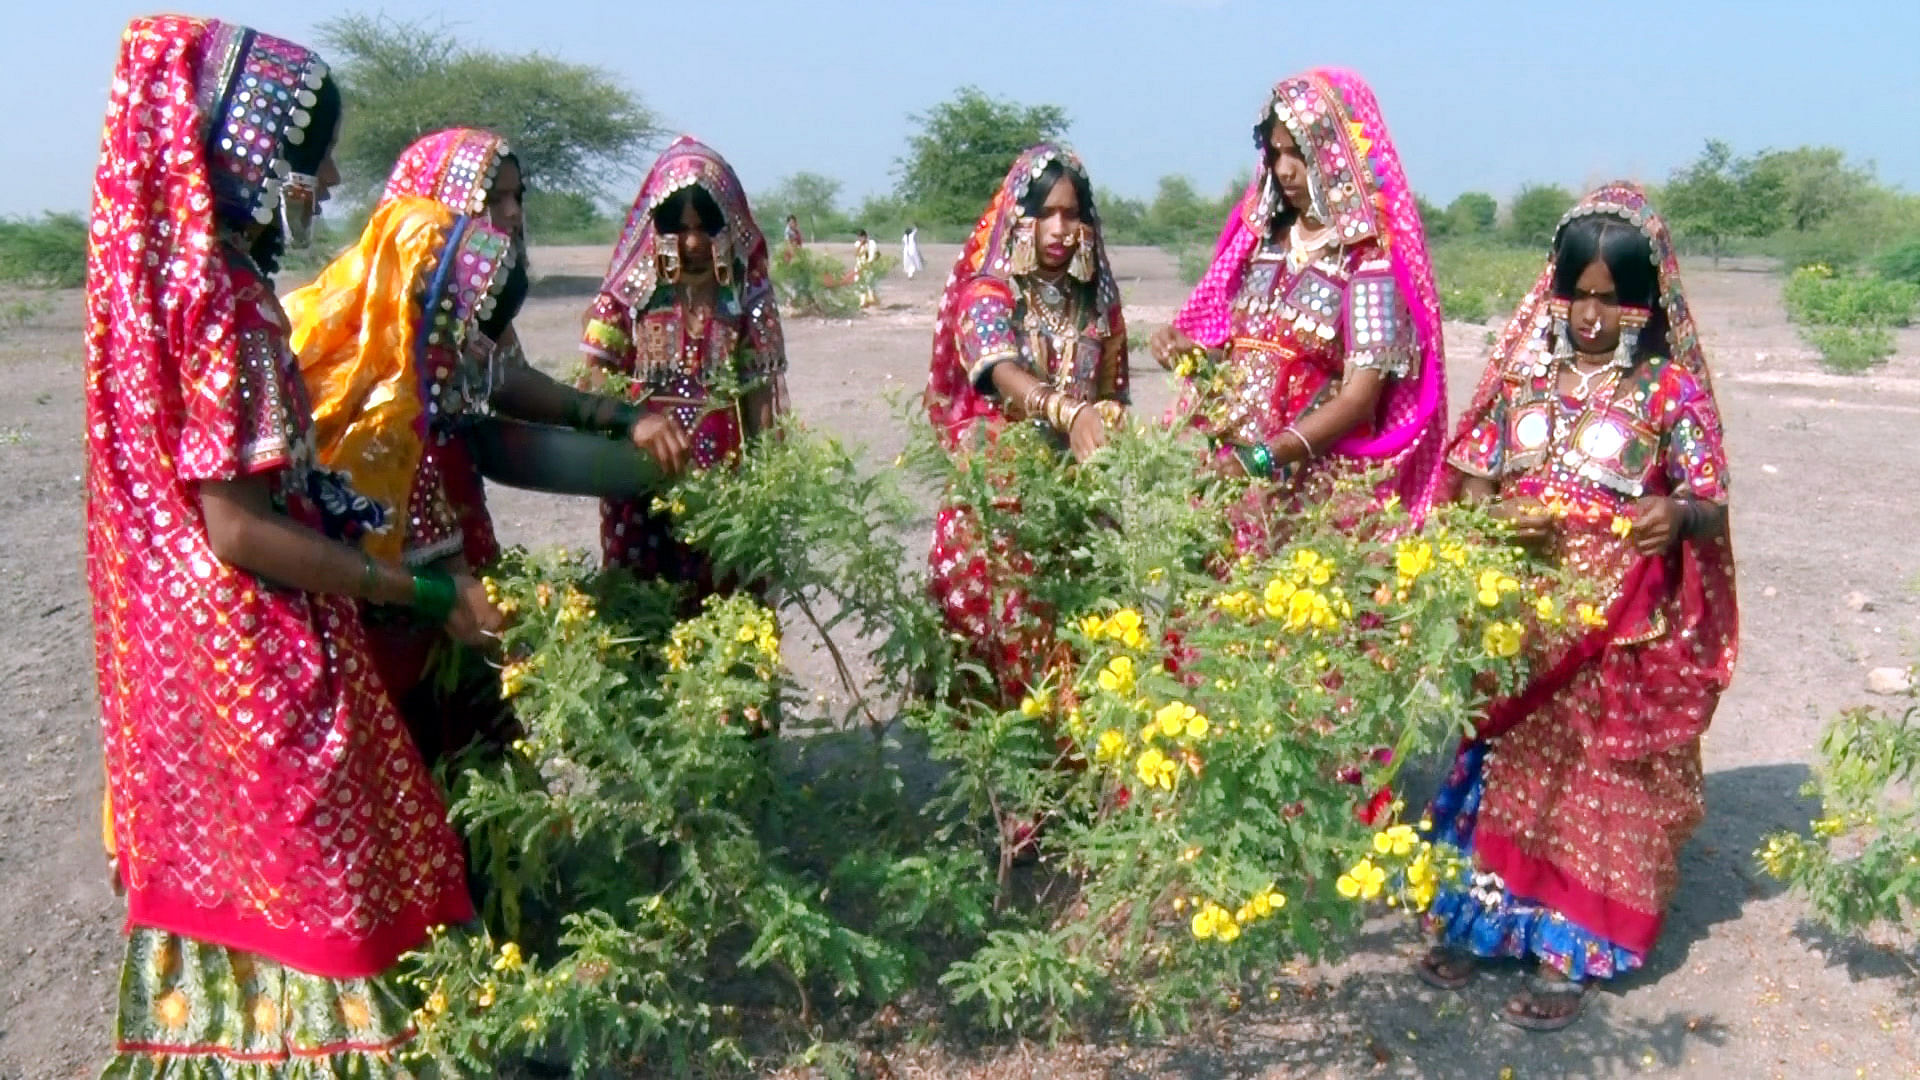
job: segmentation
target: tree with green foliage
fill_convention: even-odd
[[[1677,236],[1704,240],[1717,263],[1729,238],[1765,236],[1778,224],[1778,192],[1772,192],[1764,178],[1755,178],[1753,159],[1738,159],[1727,142],[1709,139],[1699,159],[1675,173],[1662,192],[1666,217]]]
[[[1430,240],[1436,240],[1450,235],[1452,231],[1451,224],[1445,209],[1423,197],[1416,194],[1416,206],[1426,237]]]
[[[465,47],[444,26],[350,13],[323,23],[320,34],[352,119],[343,126],[336,159],[350,184],[371,195],[384,180],[399,154],[419,136],[451,126],[477,126],[502,134],[514,149],[528,186],[591,196],[603,194],[608,177],[636,169],[645,150],[663,133],[657,115],[609,72],[535,53],[513,55]]]
[[[990,97],[975,86],[964,86],[950,99],[911,117],[920,130],[909,139],[908,154],[897,161],[897,194],[907,203],[921,208],[934,223],[963,224],[971,222],[990,198],[1016,156],[1035,144],[1060,138],[1070,127],[1066,112],[1057,105],[1028,105]]]
[[[1484,192],[1470,191],[1457,196],[1447,207],[1448,234],[1460,236],[1485,236],[1493,233],[1496,226],[1498,206],[1493,196]]]
[[[1802,147],[1791,150],[1762,152],[1750,161],[1743,175],[1748,199],[1771,202],[1778,216],[1776,227],[1785,227],[1801,233],[1811,230],[1857,202],[1874,182],[1871,170],[1848,166],[1843,150],[1831,147]]]
[[[755,217],[770,229],[779,229],[787,215],[792,214],[798,219],[806,236],[813,237],[844,230],[845,218],[839,208],[839,198],[843,188],[842,180],[803,170],[785,177],[773,189],[755,200]]]
[[[1512,243],[1535,249],[1544,249],[1552,244],[1559,220],[1577,199],[1570,191],[1558,185],[1531,184],[1521,189],[1510,205],[1507,235]]]

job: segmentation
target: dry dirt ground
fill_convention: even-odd
[[[1685,856],[1683,888],[1649,969],[1595,997],[1585,1018],[1559,1035],[1521,1034],[1492,1018],[1516,979],[1498,973],[1453,996],[1424,988],[1407,971],[1420,943],[1405,925],[1381,919],[1346,963],[1300,972],[1278,995],[1167,1046],[934,1048],[895,1055],[889,1076],[1333,1077],[1348,1076],[1519,1077],[1654,1075],[1698,1078],[1920,1076],[1913,983],[1886,952],[1826,940],[1803,925],[1807,909],[1756,872],[1751,853],[1769,829],[1804,827],[1811,809],[1799,793],[1824,715],[1862,698],[1865,671],[1911,657],[1920,619],[1920,503],[1911,496],[1920,465],[1920,331],[1902,335],[1899,357],[1867,378],[1825,376],[1783,318],[1774,274],[1692,266],[1689,276],[1731,441],[1745,646],[1737,677],[1706,743],[1708,819]],[[100,769],[81,543],[80,297],[68,292],[26,324],[0,332],[0,597],[0,946],[0,1080],[88,1077],[106,1057],[120,943],[120,908],[110,893],[96,830]],[[791,320],[787,325],[794,406],[812,424],[869,444],[875,461],[890,460],[905,434],[883,395],[921,386],[940,271],[910,283],[896,275],[882,285],[883,310],[852,321]],[[535,272],[545,275],[520,326],[533,354],[555,369],[571,365],[573,338],[605,253],[584,248],[539,250]],[[591,545],[597,520],[589,504],[501,490],[493,505],[507,541]],[[1116,258],[1133,325],[1145,331],[1166,321],[1182,293],[1170,259],[1153,250],[1126,250]],[[1461,404],[1484,361],[1488,327],[1448,326],[1452,399]],[[1142,408],[1157,411],[1167,398],[1164,377],[1141,355],[1134,373]],[[953,250],[931,249],[929,266],[945,268]],[[1864,612],[1846,603],[1856,590],[1872,599]]]

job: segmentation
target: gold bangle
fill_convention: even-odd
[[[1054,426],[1056,431],[1062,435],[1068,435],[1080,414],[1089,407],[1087,402],[1061,394]]]

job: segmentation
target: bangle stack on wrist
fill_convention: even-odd
[[[1284,430],[1284,434],[1290,434],[1299,441],[1305,453],[1303,461],[1310,460],[1317,456],[1316,450],[1311,442],[1295,424],[1289,424]]]
[[[452,576],[442,570],[428,569],[414,572],[412,576],[412,595],[411,606],[414,611],[435,624],[444,623],[452,613],[456,600],[456,590]]]

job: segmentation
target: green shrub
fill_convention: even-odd
[[[1822,364],[1828,370],[1842,374],[1859,374],[1886,362],[1895,349],[1891,332],[1880,326],[1813,326],[1802,328],[1803,337],[1819,352]]]
[[[46,213],[40,220],[14,219],[0,220],[0,283],[49,288],[77,288],[85,284],[88,243],[87,223],[81,215],[73,213]]]
[[[1920,284],[1853,273],[1837,273],[1822,265],[1800,267],[1790,275],[1782,295],[1790,319],[1805,326],[1899,327],[1908,325],[1920,298]]]
[[[1884,252],[1876,261],[1875,267],[1880,276],[1888,280],[1920,285],[1920,236],[1914,236]]]
[[[1811,824],[1811,836],[1785,832],[1773,834],[1757,856],[1766,871],[1806,898],[1823,924],[1842,934],[1858,934],[1880,926],[1893,926],[1910,933],[1920,929],[1920,805],[1916,804],[1913,785],[1920,762],[1920,696],[1910,689],[1905,705],[1854,708],[1843,713],[1826,728],[1812,780],[1803,793],[1820,798],[1822,816]]]
[[[786,249],[783,245],[772,257],[771,275],[777,299],[783,314],[792,316],[849,317],[859,311],[858,285],[850,269],[835,258],[814,248]]]
[[[475,762],[455,778],[454,812],[488,881],[485,934],[438,936],[416,959],[424,1050],[486,1072],[502,1054],[529,1053],[571,1065],[577,1075],[641,1060],[681,1073],[747,1067],[779,1053],[848,1031],[898,994],[943,992],[956,1021],[1055,1035],[1113,1021],[1150,1033],[1180,1026],[1291,959],[1326,956],[1359,929],[1369,900],[1422,904],[1433,870],[1408,826],[1362,822],[1359,809],[1387,809],[1400,766],[1456,739],[1483,698],[1524,680],[1523,637],[1560,634],[1573,605],[1541,591],[1565,583],[1531,562],[1480,512],[1456,506],[1437,511],[1418,536],[1397,507],[1361,536],[1341,528],[1372,495],[1354,486],[1289,519],[1292,538],[1270,557],[1235,559],[1229,513],[1249,487],[1196,472],[1193,436],[1152,428],[1115,431],[1108,449],[1078,468],[1027,426],[957,460],[923,438],[901,459],[1034,563],[1029,598],[1059,616],[1045,683],[1003,712],[959,693],[979,675],[940,619],[917,559],[918,515],[893,470],[864,470],[837,444],[792,426],[752,446],[738,467],[687,477],[656,502],[729,580],[778,582],[783,617],[862,644],[864,655],[831,651],[852,705],[842,712],[798,693],[781,665],[780,625],[750,592],[737,593],[680,622],[673,589],[596,572],[585,558],[511,556],[489,584],[513,615],[502,680],[526,733],[504,760]],[[1014,858],[1030,842],[1043,869],[1018,872]],[[917,734],[896,741],[895,715]],[[760,738],[778,716],[783,738]]]

